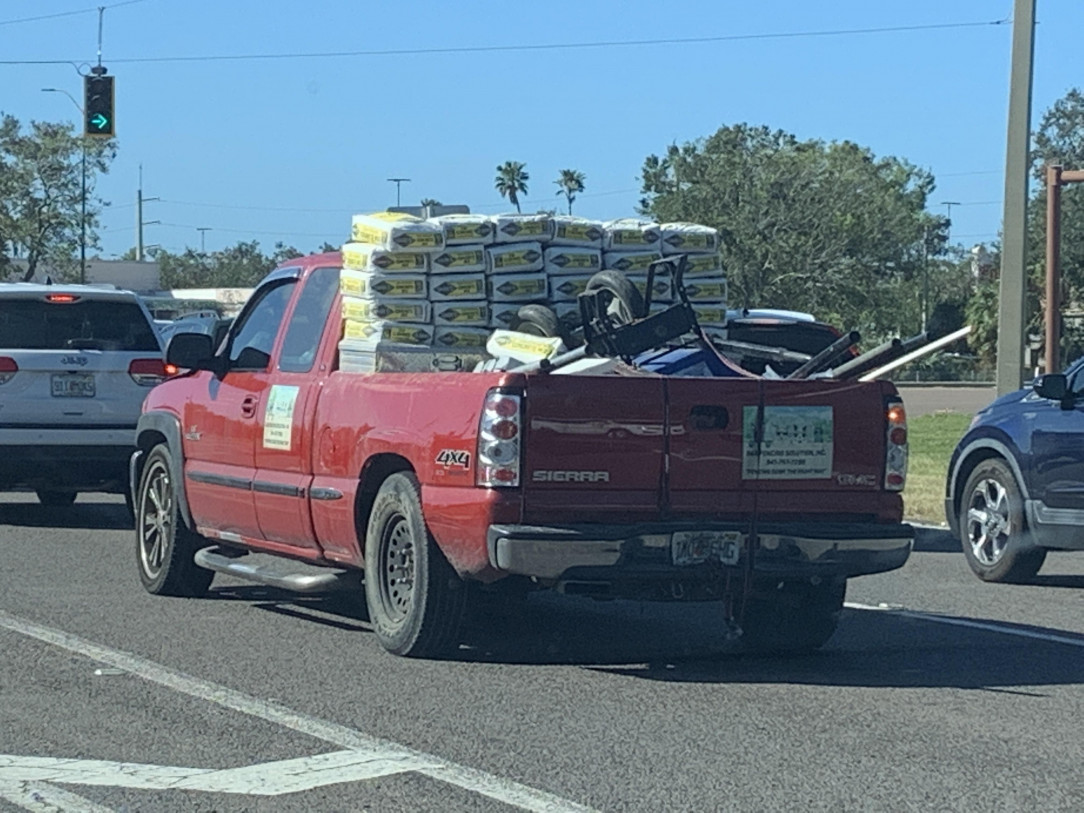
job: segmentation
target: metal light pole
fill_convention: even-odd
[[[405,182],[411,182],[412,179],[400,177],[387,178],[388,181],[396,184],[397,196],[397,200],[396,205],[397,207],[401,205],[401,197],[400,193],[401,189],[401,184]]]
[[[940,204],[947,207],[947,220],[949,221],[948,228],[950,232],[951,228],[952,217],[951,215],[952,207],[962,205],[962,202],[950,201],[945,201]]]
[[[86,207],[87,189],[86,152],[86,135],[81,138],[82,153],[81,168],[81,226],[80,249],[80,284],[86,284]],[[51,88],[43,88],[42,92],[60,93],[68,97],[84,117],[84,110],[70,93],[61,89]]]
[[[196,230],[200,232],[201,240],[201,254],[205,254],[205,235],[206,231],[213,230],[212,227],[197,227]]]

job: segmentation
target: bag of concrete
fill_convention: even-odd
[[[435,348],[399,344],[383,343],[361,350],[347,341],[339,344],[339,370],[348,373],[395,372],[458,372],[471,371],[489,356],[482,350],[459,351],[451,350],[440,351]]]
[[[666,254],[693,253],[717,253],[720,247],[718,231],[713,228],[693,223],[679,222],[661,223],[659,228],[662,252]]]
[[[626,251],[616,252],[608,251],[603,253],[603,268],[609,270],[617,270],[627,273],[633,273],[646,272],[652,263],[662,258],[662,254],[657,250],[648,250],[646,251]]]
[[[554,303],[575,302],[579,294],[584,292],[590,279],[594,276],[595,272],[584,274],[569,274],[552,276],[548,276],[548,286],[549,300]]]
[[[492,242],[494,238],[495,226],[493,219],[486,215],[472,214],[452,214],[431,218],[430,221],[439,225],[443,230],[446,246],[452,246],[478,244],[486,245]]]
[[[484,349],[492,331],[486,327],[467,327],[455,325],[456,326],[439,326],[435,328],[434,347],[440,348],[457,349],[469,348],[479,350]]]
[[[446,247],[442,252],[431,256],[431,267],[433,273],[457,273],[484,272],[486,267],[485,247],[479,244]]]
[[[470,326],[483,327],[489,325],[489,306],[487,301],[455,301],[435,303],[433,309],[433,323],[437,326]]]
[[[498,215],[493,218],[495,225],[495,242],[499,244],[530,242],[544,243],[551,239],[553,224],[550,215],[542,213],[535,214],[510,214]]]
[[[362,272],[344,268],[340,274],[340,290],[345,295],[373,299],[389,298],[394,299],[424,299],[428,296],[429,278],[427,274],[405,273],[400,272],[384,273]]]
[[[485,250],[487,261],[487,271],[492,274],[499,273],[529,272],[541,270],[543,266],[543,253],[541,244],[537,242],[515,243],[489,246]]]
[[[578,301],[576,302],[557,302],[552,305],[560,323],[570,330],[578,329],[582,324],[582,315]]]
[[[407,251],[425,253],[436,253],[444,248],[444,233],[441,225],[406,214],[391,212],[378,212],[371,214],[358,214],[353,216],[351,238],[353,242],[366,243],[391,251]]]
[[[493,328],[514,329],[518,324],[518,311],[526,303],[515,301],[517,302],[495,302],[489,304],[489,318],[488,327]]]
[[[719,252],[709,254],[689,254],[684,277],[703,276],[721,276],[726,273]]]
[[[405,251],[389,251],[370,244],[351,242],[343,245],[341,249],[343,269],[380,273],[385,272],[405,272],[426,273],[430,267],[428,257],[425,253]]]
[[[361,350],[372,350],[373,346],[383,342],[423,346],[431,345],[434,337],[432,325],[416,323],[412,324],[381,321],[360,321],[349,319],[343,319],[343,340],[340,344],[340,349],[346,342],[348,347]]]
[[[699,325],[706,328],[722,328],[726,326],[727,320],[727,309],[725,303],[717,303],[691,302],[693,309],[696,314]]]
[[[598,249],[581,247],[563,246],[549,246],[544,249],[544,270],[551,275],[568,274],[593,273],[602,269],[602,255]]]
[[[457,301],[477,301],[487,299],[487,277],[485,273],[471,273],[469,274],[434,274],[429,277],[429,295],[432,302]]]
[[[500,302],[518,302],[523,303],[544,300],[547,294],[547,277],[544,272],[538,271],[531,273],[519,273],[490,275],[489,280],[489,301],[493,303]]]
[[[667,274],[656,274],[653,279],[651,302],[668,303],[673,302],[674,294],[671,277]],[[646,293],[648,277],[647,273],[639,274],[627,274],[628,279],[633,282],[642,295],[646,298]]]
[[[658,224],[653,222],[634,218],[627,218],[609,221],[604,224],[603,247],[604,251],[640,251],[652,249],[661,251],[660,242],[661,237]]]
[[[557,215],[552,218],[553,235],[551,239],[551,245],[574,246],[601,249],[604,230],[602,222],[566,215]]]
[[[389,322],[424,323],[431,321],[432,315],[432,305],[429,301],[414,299],[397,300],[384,298],[377,300],[343,296],[342,301],[342,318],[362,322],[385,321]]]
[[[686,295],[691,302],[711,302],[725,304],[727,297],[727,281],[725,277],[698,277],[683,283]]]

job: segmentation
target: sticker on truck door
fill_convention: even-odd
[[[293,418],[294,411],[299,390],[298,386],[273,385],[269,394],[264,416],[263,447],[284,450],[291,450]]]
[[[763,439],[758,452],[756,437],[757,406],[743,406],[743,446],[742,479],[825,479],[831,477],[833,457],[833,412],[831,406],[765,406],[764,411]]]

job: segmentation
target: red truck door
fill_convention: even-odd
[[[260,534],[253,497],[252,484],[255,472],[255,449],[259,427],[258,414],[269,385],[270,354],[296,283],[296,268],[293,276],[279,274],[269,279],[254,293],[231,329],[227,343],[222,349],[228,360],[227,369],[222,377],[206,372],[199,374],[199,381],[185,407],[184,435],[186,492],[197,527],[213,536],[259,538]]]
[[[319,394],[328,373],[327,364],[328,352],[322,352],[322,339],[332,343],[338,340],[338,330],[327,328],[329,312],[337,294],[339,281],[339,268],[323,267],[315,269],[308,275],[287,321],[286,330],[269,378],[270,385],[258,410],[258,426],[255,441],[255,475],[253,481],[253,498],[262,539],[277,545],[306,549],[318,549],[313,529],[309,498],[309,488],[313,478],[312,455],[312,423]]]

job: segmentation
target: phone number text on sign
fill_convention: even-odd
[[[831,406],[764,407],[763,439],[758,453],[756,438],[757,406],[744,406],[743,411],[743,479],[822,479],[831,477],[833,458],[833,412]]]

